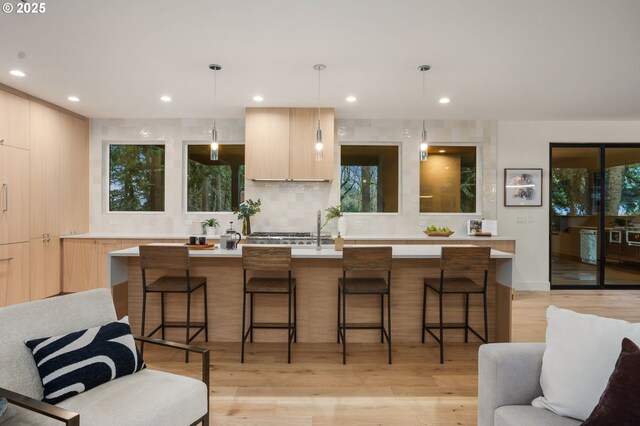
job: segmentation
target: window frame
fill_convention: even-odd
[[[483,183],[484,179],[483,158],[483,145],[479,143],[437,142],[429,142],[429,146],[460,147],[476,147],[476,205],[475,212],[420,212],[420,169],[419,171],[420,163],[418,155],[416,153],[416,160],[418,163],[418,199],[416,200],[418,209],[418,216],[441,216],[445,215],[450,216],[467,216],[472,217],[481,216],[483,211],[483,202],[484,188]]]
[[[188,147],[191,145],[209,145],[212,143],[208,140],[183,140],[182,147],[182,215],[196,215],[200,216],[205,215],[236,214],[232,211],[188,211]],[[230,145],[245,145],[245,140],[218,141],[219,146]],[[246,146],[245,147],[245,173],[246,171]],[[245,192],[246,190],[246,182],[247,180],[245,176]]]
[[[166,214],[167,210],[168,191],[167,184],[167,172],[166,168],[167,162],[167,144],[165,140],[146,140],[142,141],[130,140],[102,140],[102,147],[103,168],[102,177],[102,214],[115,215],[121,214],[160,215]],[[164,160],[165,170],[163,182],[164,188],[164,203],[163,210],[159,211],[114,211],[110,210],[110,145],[160,145],[164,147]]]
[[[340,187],[342,183],[341,180],[342,156],[342,146],[396,146],[398,149],[398,212],[343,212],[344,215],[353,216],[401,216],[403,207],[402,175],[403,165],[403,143],[399,141],[341,141],[339,144],[339,151],[338,156],[339,160],[338,167],[338,198],[340,201],[341,193]]]

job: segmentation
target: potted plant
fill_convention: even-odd
[[[202,222],[202,224],[204,231],[206,235],[215,235],[216,233],[216,229],[219,225],[218,219],[214,218],[209,218]]]
[[[337,206],[332,206],[326,209],[327,215],[326,213],[325,222],[322,228],[330,221],[334,219],[338,219],[338,233],[343,236],[346,234],[346,221],[341,210],[341,205],[335,205]]]
[[[237,210],[238,218],[243,220],[243,235],[251,235],[251,229],[250,218],[256,214],[260,212],[261,200],[254,201],[249,199],[244,202],[240,204]]]

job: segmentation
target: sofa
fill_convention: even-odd
[[[482,345],[479,350],[478,405],[478,426],[570,426],[581,425],[581,421],[566,417],[559,416],[546,409],[533,407],[531,403],[534,399],[542,395],[540,380],[543,356],[545,349],[545,343],[499,343]]]
[[[176,425],[209,424],[209,350],[152,338],[133,336],[137,341],[200,354],[202,358],[202,380],[177,375],[145,368],[137,373],[118,378],[53,405],[42,402],[43,396],[43,386],[33,357],[24,340],[64,334],[110,323],[117,320],[110,290],[99,289],[0,308],[0,395],[6,396],[10,404],[7,411],[0,419],[0,425],[88,425],[92,426],[135,425]]]

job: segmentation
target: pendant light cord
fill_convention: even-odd
[[[423,81],[422,87],[423,85],[422,96],[423,112],[422,127],[423,131],[425,130],[425,126],[426,108],[426,70],[422,71]],[[424,142],[426,141],[421,141]]]
[[[214,69],[214,117],[213,124],[214,130],[216,127],[216,119],[215,119],[217,108],[217,70]]]
[[[320,128],[320,109],[321,89],[321,73],[322,69],[318,68],[318,93],[317,108],[318,128],[319,130]]]

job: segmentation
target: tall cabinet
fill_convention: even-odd
[[[0,88],[0,306],[8,305],[51,296],[61,293],[61,252],[60,235],[88,232],[88,173],[89,153],[88,120],[26,94]]]
[[[28,301],[30,297],[29,284],[30,262],[29,239],[29,179],[30,175],[29,152],[29,100],[0,90],[0,306]]]

